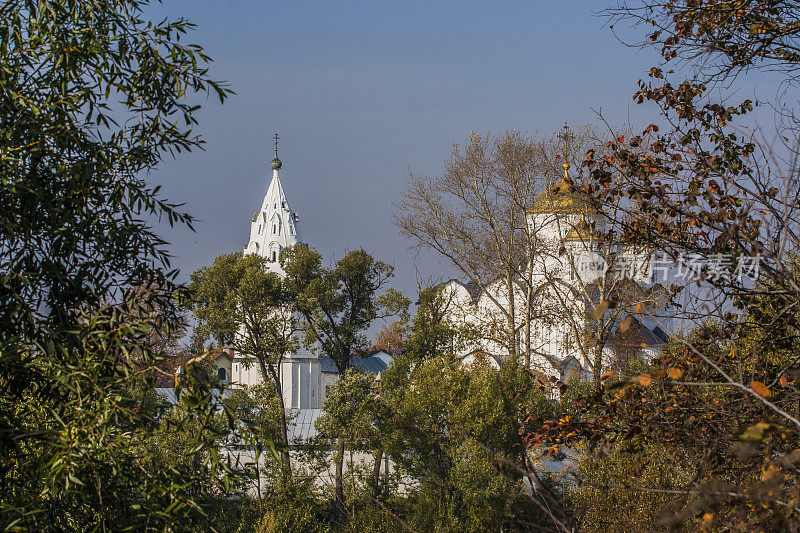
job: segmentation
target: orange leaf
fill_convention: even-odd
[[[600,377],[600,380],[602,381],[609,378],[615,374],[614,370],[610,370],[606,372]]]
[[[649,374],[642,374],[644,375],[640,375],[635,378],[639,385],[646,387],[650,386],[652,382],[652,376]]]
[[[605,300],[604,300],[595,306],[593,314],[594,318],[599,320],[603,317],[610,306],[610,302]]]
[[[642,304],[640,303],[638,304],[637,304],[634,310],[634,313],[641,313],[642,309]]]
[[[785,387],[788,385],[788,381],[785,375],[782,375],[780,378],[779,382],[781,386],[781,387]]]
[[[685,370],[681,368],[670,367],[669,370],[669,375],[671,379],[676,380],[680,380],[683,376],[685,372]]]
[[[625,332],[631,328],[633,318],[632,315],[629,315],[620,323],[619,328],[620,332],[624,333]]]
[[[759,395],[766,398],[770,396],[771,392],[765,384],[761,382],[757,381],[753,381],[749,385],[751,389]]]

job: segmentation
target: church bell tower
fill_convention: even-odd
[[[279,174],[283,164],[278,157],[278,133],[274,135],[275,145],[275,156],[270,165],[272,172],[272,178],[268,185],[266,194],[259,211],[253,213],[249,240],[244,248],[243,253],[256,253],[267,259],[269,271],[284,275],[285,273],[280,266],[279,257],[282,250],[301,241],[297,215],[290,207],[285,195]]]

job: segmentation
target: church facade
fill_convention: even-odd
[[[598,211],[576,191],[568,175],[569,164],[564,164],[564,179],[548,187],[537,196],[526,217],[531,250],[527,263],[514,274],[509,290],[509,277],[500,276],[487,282],[450,280],[441,286],[448,319],[453,325],[468,324],[474,326],[477,336],[459,348],[456,355],[469,364],[480,359],[495,366],[509,355],[511,342],[516,344],[517,353],[528,353],[532,370],[547,378],[566,381],[574,376],[589,380],[599,355],[603,367],[609,368],[623,356],[639,356],[650,359],[662,351],[667,342],[671,323],[667,292],[660,280],[655,279],[649,251],[622,243],[608,244],[609,217]],[[618,307],[598,316],[603,301],[619,300]],[[509,331],[510,315],[515,323],[513,341]]]

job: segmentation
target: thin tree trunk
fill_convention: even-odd
[[[524,361],[526,370],[530,370],[531,364],[531,332],[532,310],[532,283],[529,281],[526,291],[527,292],[526,296],[525,331],[525,338]]]
[[[593,374],[594,384],[596,388],[599,388],[600,386],[602,374],[602,353],[603,349],[602,345],[595,348],[594,363]]]
[[[381,465],[383,457],[383,447],[379,447],[375,451],[373,455],[374,461],[371,479],[371,489],[373,498],[377,498],[380,493],[380,473]]]
[[[337,521],[344,523],[347,516],[343,488],[343,467],[345,447],[344,438],[339,436],[334,459],[335,463],[335,512]]]
[[[515,298],[515,292],[513,284],[513,273],[509,270],[506,277],[509,307],[509,354],[512,359],[516,360],[518,353],[518,347],[516,327]]]
[[[277,372],[275,370],[274,365],[269,365],[269,373],[273,379],[275,384],[279,401],[281,424],[281,432],[282,444],[280,452],[282,465],[282,475],[284,484],[289,485],[292,479],[291,464],[289,450],[288,430],[285,409],[285,404],[283,396],[281,382]]]

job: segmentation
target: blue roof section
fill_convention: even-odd
[[[380,373],[386,370],[393,360],[392,356],[383,350],[377,350],[368,353],[365,357],[357,356],[350,357],[350,366],[357,368],[365,372],[376,374]],[[337,373],[337,369],[331,358],[323,355],[319,357],[321,372],[328,373]]]
[[[327,373],[336,373],[337,371],[336,367],[334,363],[330,357],[326,356],[319,356],[320,367],[320,371]]]
[[[317,435],[318,433],[315,427],[315,422],[323,413],[323,409],[287,409],[288,433],[288,439],[291,444],[300,444]]]

